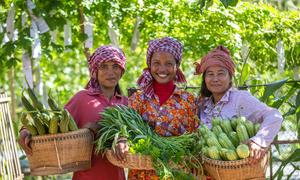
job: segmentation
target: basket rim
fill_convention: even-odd
[[[86,128],[82,128],[84,129],[79,129],[77,130],[64,133],[51,134],[47,134],[43,135],[32,136],[31,139],[32,142],[46,139],[51,139],[62,138],[70,136],[74,136],[83,134],[90,133],[90,130]]]
[[[211,165],[223,167],[236,166],[248,166],[249,158],[241,159],[242,160],[229,161],[215,160],[205,156],[205,155],[202,154],[201,157],[204,162],[209,164]]]
[[[119,167],[126,168],[130,167],[132,169],[137,169],[150,170],[154,170],[154,168],[152,164],[152,160],[151,156],[147,155],[144,155],[140,153],[134,153],[136,154],[128,153],[126,154],[126,158],[127,160],[134,159],[131,157],[139,157],[140,162],[145,162],[151,160],[151,165],[149,164],[147,164],[147,167],[143,166],[142,166],[136,165],[139,163],[136,163],[136,164],[135,168],[133,168],[129,161],[125,162],[121,162],[115,158],[113,154],[113,150],[109,149],[106,149],[105,151],[105,155],[108,161],[112,164]]]

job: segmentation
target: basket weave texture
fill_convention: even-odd
[[[151,156],[148,156],[140,154],[129,154],[131,153],[126,154],[126,162],[122,162],[115,158],[115,157],[112,150],[107,150],[106,152],[106,156],[109,161],[114,165],[119,167],[132,169],[145,170],[154,170],[154,168],[152,164]]]
[[[201,157],[204,163],[203,162],[204,169],[208,174],[210,176],[214,179],[219,180],[245,180],[243,179],[260,180],[265,179],[265,175],[269,159],[269,155],[267,153],[261,160],[261,161],[256,164],[252,165],[248,164],[248,159],[244,159],[235,161],[226,161],[214,160],[202,155]]]
[[[88,129],[81,129],[66,133],[45,135],[37,136],[32,137],[31,144],[32,152],[32,156],[27,155],[29,162],[29,166],[31,171],[31,175],[45,175],[62,174],[75,171],[87,169],[91,167],[91,157],[93,149],[93,137]]]
[[[126,154],[126,162],[122,162],[115,158],[115,157],[112,150],[106,150],[106,156],[109,162],[116,166],[123,168],[135,169],[140,170],[155,170],[155,168],[153,166],[151,156],[148,156],[140,154],[129,154],[131,153]],[[184,172],[189,172],[189,171],[193,174],[196,179],[206,179],[204,175],[203,176],[203,172],[202,168],[194,168],[191,170],[189,170],[183,167],[182,166],[173,164],[172,167],[179,168],[177,169],[181,169],[183,168]]]

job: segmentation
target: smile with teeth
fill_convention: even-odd
[[[156,74],[160,77],[163,78],[167,77],[167,74]]]

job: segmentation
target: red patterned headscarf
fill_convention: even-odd
[[[92,91],[101,91],[97,76],[99,67],[101,63],[111,61],[115,62],[119,65],[122,70],[122,74],[123,74],[125,70],[126,58],[122,50],[118,48],[114,47],[110,45],[105,45],[107,46],[102,46],[96,49],[94,53],[90,56],[88,60],[88,64],[90,75],[90,79],[86,87],[86,89],[88,89]]]
[[[195,75],[198,75],[204,73],[207,69],[208,67],[215,66],[220,66],[226,68],[229,72],[232,77],[233,75],[235,70],[235,66],[230,54],[229,50],[225,47],[220,45],[221,46],[219,46],[211,51],[205,56],[201,59],[201,62],[197,62],[195,63],[196,67]]]
[[[148,67],[144,69],[142,74],[139,78],[137,82],[137,83],[147,96],[151,97],[154,95],[153,84],[153,78],[150,72],[150,68],[151,60],[153,53],[158,52],[167,52],[173,55],[178,65],[180,65],[182,58],[183,45],[177,39],[169,37],[164,37],[166,38],[157,39],[149,41],[148,46],[147,54],[146,58]],[[174,81],[178,83],[185,83],[186,81],[185,77],[182,71],[181,71],[178,66],[176,76]]]

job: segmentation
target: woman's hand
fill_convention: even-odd
[[[117,143],[115,149],[115,155],[118,160],[122,162],[126,162],[126,154],[128,153],[129,149],[128,142],[127,144],[127,139],[123,137],[120,137],[117,141]]]
[[[20,145],[27,155],[32,155],[32,150],[30,146],[31,136],[30,132],[26,129],[22,129],[20,132],[20,136],[18,141],[19,145]]]
[[[250,140],[247,143],[249,147],[250,151],[250,155],[249,164],[255,164],[259,162],[264,156],[267,153],[268,149],[268,148],[263,147]]]
[[[100,128],[100,125],[96,123],[94,123],[88,122],[90,123],[86,123],[83,127],[84,128],[88,128],[93,135],[95,140],[97,137],[96,137],[98,132]]]

